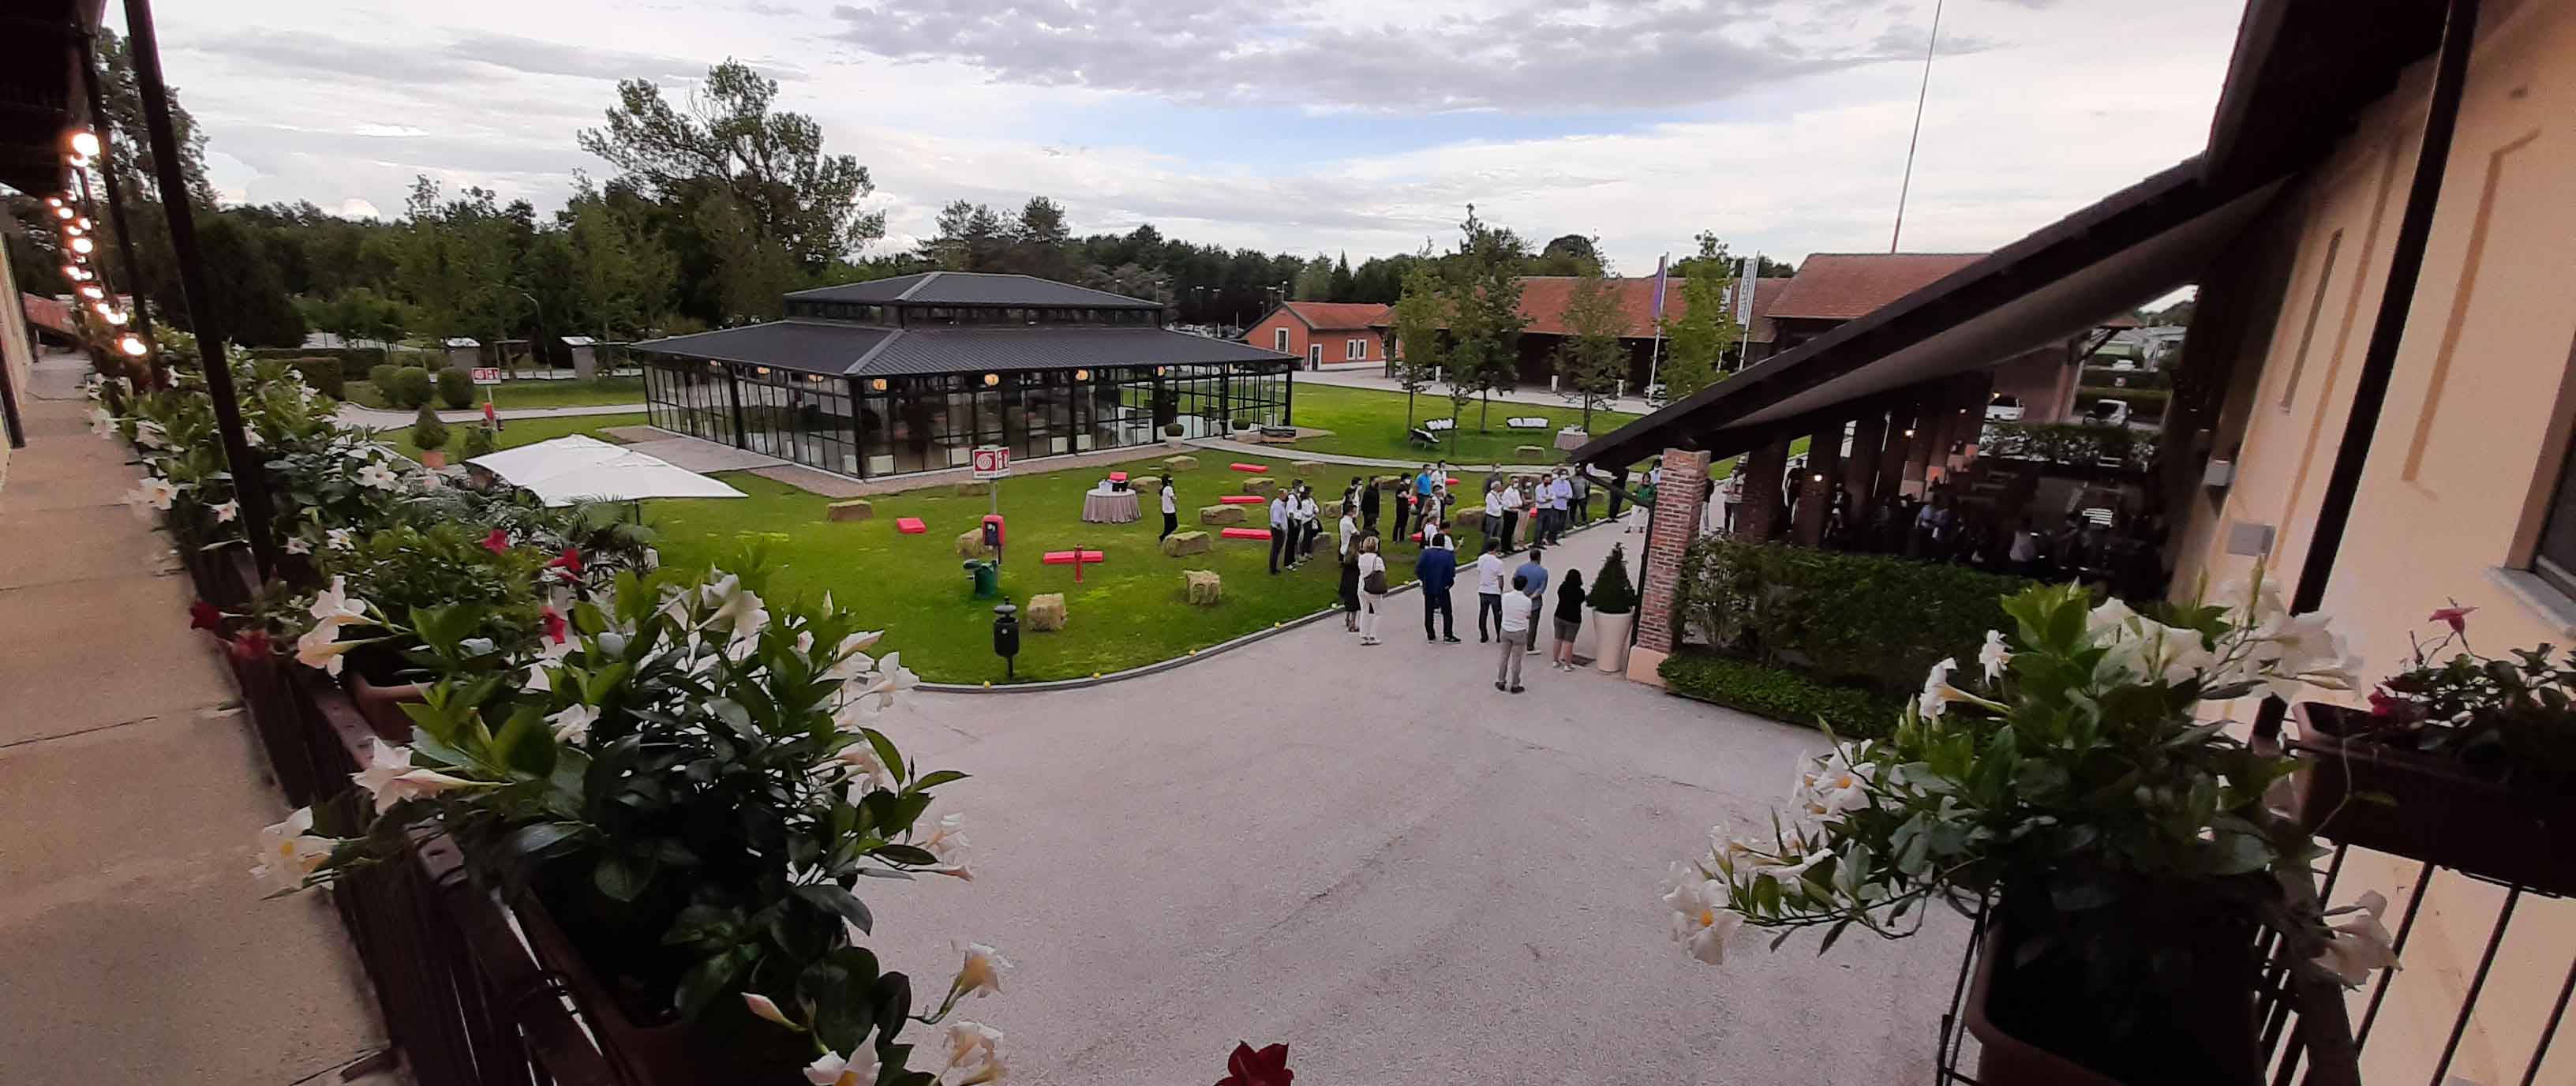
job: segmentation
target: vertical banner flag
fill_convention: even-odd
[[[1667,274],[1668,254],[1659,257],[1657,271],[1655,278],[1655,292],[1653,308],[1653,320],[1658,330],[1656,334],[1660,335],[1660,324],[1664,317]]]
[[[1736,282],[1735,311],[1735,322],[1739,328],[1748,327],[1752,318],[1754,297],[1757,281],[1755,273],[1758,268],[1758,257],[1746,257],[1740,263]]]

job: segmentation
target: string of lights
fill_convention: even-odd
[[[61,269],[81,299],[114,332],[114,349],[130,358],[143,359],[153,351],[150,342],[127,327],[134,317],[122,300],[109,294],[104,278],[90,266],[98,247],[95,224],[82,210],[89,205],[90,182],[87,171],[102,148],[97,134],[85,128],[69,134],[65,156],[67,168],[64,191],[47,197],[45,202],[56,223],[66,261]]]

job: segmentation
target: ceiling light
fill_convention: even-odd
[[[70,143],[75,153],[82,156],[94,156],[100,152],[100,141],[94,133],[87,130],[81,130],[72,134]]]
[[[998,374],[987,373],[983,378],[983,383],[988,387],[993,387],[998,385],[1000,379]]]
[[[135,357],[142,357],[148,349],[142,338],[129,333],[121,338],[119,342],[120,349],[127,355]]]
[[[74,218],[75,214],[71,208],[57,205],[55,209],[57,218],[67,220]]]
[[[871,390],[881,392],[886,391],[888,387],[888,381],[883,378],[871,379],[870,386]]]

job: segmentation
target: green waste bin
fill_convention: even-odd
[[[989,559],[969,559],[962,564],[971,579],[974,597],[980,599],[997,597],[999,593],[999,570],[997,561]]]

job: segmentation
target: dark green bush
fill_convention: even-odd
[[[389,395],[392,388],[397,382],[398,367],[388,363],[371,366],[364,378],[377,389],[380,395]]]
[[[2009,628],[2000,600],[2029,586],[2030,581],[1953,566],[1880,556],[1846,554],[1793,545],[1744,543],[1713,536],[1695,542],[1683,558],[1677,610],[1688,630],[1705,636],[1713,647],[1726,654],[1774,665],[1789,665],[1829,681],[1865,686],[1893,694],[1915,689],[1930,666],[1944,657],[1972,658],[1988,630]]]
[[[307,383],[318,391],[336,400],[345,398],[345,385],[344,374],[340,361],[325,357],[305,357],[292,360],[289,364]]]
[[[427,370],[417,367],[399,367],[390,384],[377,389],[392,407],[410,409],[428,404],[433,396],[433,382]]]
[[[251,352],[254,359],[284,358],[289,360],[312,357],[332,359],[339,367],[344,382],[368,379],[373,367],[388,363],[387,349],[380,347],[360,347],[326,348],[302,347],[298,348],[253,348]]]
[[[1703,653],[1691,652],[1669,656],[1658,668],[1669,692],[1792,724],[1828,727],[1835,735],[1847,738],[1876,738],[1888,735],[1902,710],[1902,698],[1853,687],[1826,684],[1789,670]]]
[[[1597,612],[1605,614],[1624,614],[1634,612],[1638,599],[1627,570],[1623,544],[1614,544],[1593,582],[1588,597],[1590,604]]]
[[[496,441],[492,430],[487,426],[476,424],[467,428],[463,442],[463,455],[469,459],[496,451]]]
[[[473,405],[475,388],[467,371],[451,367],[438,370],[435,379],[437,398],[449,409],[464,409]]]
[[[433,408],[425,404],[420,407],[410,434],[413,444],[424,452],[444,448],[450,437],[449,430]]]

